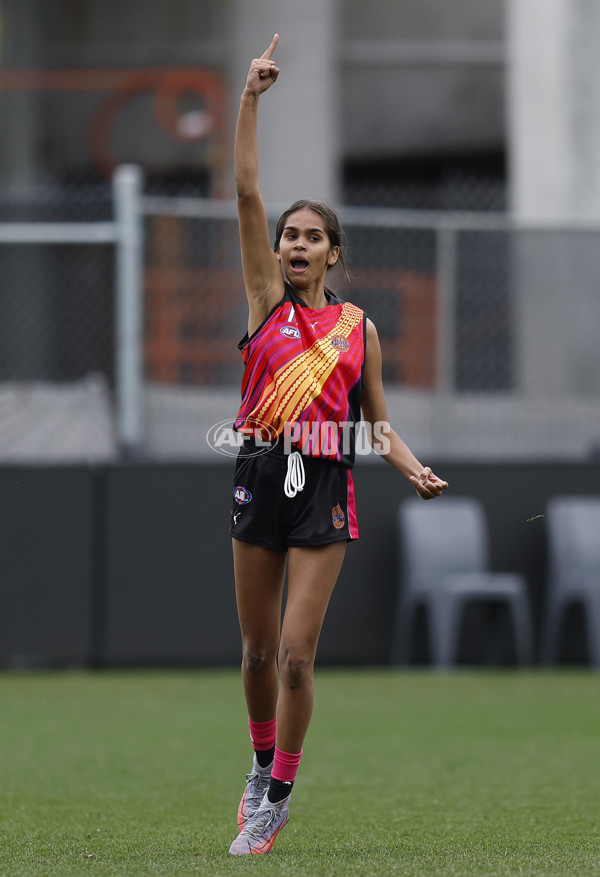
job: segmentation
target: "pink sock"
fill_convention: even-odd
[[[279,749],[276,745],[272,772],[271,776],[275,779],[284,782],[294,782],[296,777],[303,752],[302,750],[298,753],[288,753]]]
[[[249,718],[250,736],[254,749],[258,751],[266,751],[275,747],[276,733],[276,718],[262,723],[254,722]]]

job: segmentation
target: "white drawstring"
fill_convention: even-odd
[[[288,498],[294,498],[298,492],[303,490],[305,483],[305,473],[301,454],[297,451],[291,453],[288,457],[287,471],[284,486],[284,492]]]

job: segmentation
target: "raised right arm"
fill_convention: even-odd
[[[271,59],[279,38],[276,34],[271,44],[261,57],[252,61],[244,91],[241,97],[236,133],[234,161],[243,272],[249,307],[249,317],[248,330],[250,335],[261,324],[272,308],[283,297],[284,283],[279,261],[271,248],[267,215],[259,188],[258,165],[257,120],[259,98],[277,79],[279,70]]]

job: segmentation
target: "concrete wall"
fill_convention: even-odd
[[[552,395],[564,393],[596,397],[600,388],[600,351],[592,339],[593,329],[599,322],[597,225],[600,219],[600,58],[597,48],[600,37],[600,5],[588,0],[511,0],[507,3],[509,46],[508,82],[510,114],[508,129],[511,161],[510,194],[512,212],[523,230],[516,242],[514,293],[520,330],[517,345],[520,389],[531,398],[540,392]],[[587,235],[539,234],[538,227],[581,225],[589,223]],[[577,306],[571,300],[576,290]]]
[[[10,68],[54,71],[202,67],[215,71],[225,83],[229,96],[228,120],[230,141],[238,99],[250,58],[265,48],[274,31],[281,31],[281,97],[264,120],[277,147],[289,137],[281,167],[270,158],[270,176],[289,185],[290,167],[298,174],[305,160],[318,193],[334,194],[339,166],[343,159],[448,150],[501,149],[504,137],[504,0],[403,0],[377,0],[368,4],[348,0],[230,0],[129,0],[125,4],[116,0],[4,0],[0,5],[5,65]],[[7,137],[0,156],[7,182],[22,174],[80,172],[90,168],[90,121],[111,90],[78,90],[13,93],[0,115]],[[127,103],[111,126],[111,138],[119,160],[138,162],[150,171],[200,170],[214,162],[229,162],[229,156],[214,156],[206,143],[186,142],[168,137],[154,118],[154,95],[148,92]],[[309,123],[321,155],[306,162],[306,129],[294,136],[298,123]],[[274,200],[288,200],[286,191]],[[43,139],[31,135],[43,129]]]
[[[430,154],[503,148],[506,109],[504,79],[504,0],[464,0],[448,3],[443,0],[373,0],[367,4],[344,0],[340,22],[341,87],[344,157],[354,159],[366,157]]]
[[[511,201],[515,216],[525,225],[541,222],[598,221],[600,217],[600,170],[598,159],[600,144],[600,59],[597,49],[600,32],[600,6],[593,0],[510,0],[507,4],[507,25],[509,46],[508,85],[510,104],[509,136],[511,159]]]

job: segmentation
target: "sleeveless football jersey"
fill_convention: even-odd
[[[238,345],[244,358],[245,370],[242,382],[242,404],[234,425],[238,431],[253,434],[259,429],[264,440],[277,440],[288,450],[298,450],[305,454],[339,461],[343,466],[352,467],[355,453],[355,428],[360,420],[360,405],[365,349],[365,315],[362,310],[327,293],[328,305],[321,309],[311,309],[295,293],[291,285],[286,282],[284,297],[250,338],[246,335]]]

